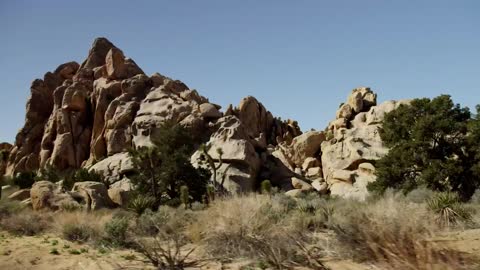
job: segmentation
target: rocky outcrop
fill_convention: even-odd
[[[134,168],[128,153],[124,152],[125,153],[118,153],[108,157],[102,160],[90,167],[89,171],[94,171],[102,176],[103,176],[104,180],[111,184],[115,183],[123,179],[128,178],[129,174],[133,173]]]
[[[61,186],[48,181],[39,181],[34,183],[30,191],[31,203],[34,210],[50,209],[51,210],[59,210],[64,205],[73,205],[79,207],[81,205],[77,202],[72,194],[62,190]]]
[[[8,165],[6,169],[6,174],[11,175],[17,172],[34,170],[39,168],[40,162],[39,154],[41,147],[41,141],[45,130],[45,126],[53,110],[54,104],[54,91],[60,87],[65,88],[71,81],[80,66],[74,62],[70,62],[61,65],[53,72],[47,72],[42,79],[37,79],[32,82],[31,87],[31,93],[27,102],[26,111],[25,124],[18,133],[15,140],[14,146],[10,154]]]
[[[375,161],[386,155],[388,150],[383,144],[379,134],[378,129],[385,114],[395,109],[401,104],[405,104],[409,101],[388,101],[376,106],[376,95],[368,88],[355,88],[348,98],[348,102],[342,105],[337,112],[337,118],[329,124],[327,137],[330,137],[329,140],[323,142],[321,148],[323,175],[329,187],[331,194],[347,197],[351,197],[359,199],[364,199],[368,193],[366,187],[369,182],[375,181],[374,168]]]
[[[148,147],[153,145],[164,123],[172,122],[189,128],[197,144],[205,143],[210,146],[209,153],[218,167],[216,178],[228,191],[235,192],[251,191],[257,188],[260,180],[269,179],[274,185],[286,190],[296,190],[292,194],[316,191],[321,194],[329,193],[348,197],[365,198],[367,184],[375,179],[375,162],[389,151],[383,145],[377,131],[384,114],[409,101],[390,101],[377,105],[377,95],[368,87],[355,88],[338,110],[335,118],[324,131],[310,131],[302,133],[296,121],[276,118],[253,96],[244,97],[236,107],[229,105],[225,111],[180,81],[169,78],[158,73],[148,76],[118,48],[105,38],[98,38],[94,42],[85,61],[80,65],[74,62],[66,63],[32,83],[24,127],[19,132],[13,146],[0,147],[0,151],[9,151],[8,163],[0,161],[0,172],[12,175],[18,172],[35,170],[47,166],[52,166],[60,171],[83,167],[101,174],[111,185],[111,190],[100,191],[96,188],[79,186],[84,200],[90,200],[89,207],[95,208],[99,205],[110,205],[109,199],[105,202],[96,202],[91,190],[102,193],[102,197],[109,195],[116,204],[123,206],[126,192],[132,188],[129,176],[135,173],[127,152],[131,148]],[[201,152],[196,152],[190,160],[197,166],[204,166],[199,161]],[[43,205],[43,199],[32,199],[32,205]],[[223,151],[221,162],[217,151],[218,147]],[[50,190],[50,186],[43,184],[43,190]]]
[[[78,193],[81,197],[86,209],[89,210],[97,210],[103,208],[108,208],[114,206],[109,196],[108,191],[106,187],[103,183],[95,182],[78,182],[73,185],[72,192]]]

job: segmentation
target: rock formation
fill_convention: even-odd
[[[280,142],[291,142],[293,138],[301,133],[295,121],[282,121],[276,118],[259,102],[253,97],[245,97],[235,109],[231,105],[224,114],[220,111],[221,107],[211,103],[194,89],[190,89],[180,81],[171,79],[158,73],[148,76],[130,59],[125,57],[124,53],[105,38],[98,38],[94,42],[85,61],[81,65],[73,62],[60,65],[54,72],[48,72],[42,80],[35,80],[31,87],[31,95],[28,102],[25,125],[18,134],[6,166],[6,173],[11,176],[18,172],[35,170],[49,165],[60,171],[83,167],[99,172],[112,184],[118,181],[128,182],[128,175],[133,169],[128,160],[127,150],[132,147],[150,146],[154,142],[162,123],[166,121],[172,121],[190,128],[197,139],[215,146],[211,149],[221,148],[225,151],[224,164],[219,171],[230,191],[246,191],[255,189],[255,180],[267,155],[267,145],[276,145]]]
[[[306,191],[313,191],[363,199],[366,195],[366,183],[374,181],[375,161],[388,153],[378,134],[378,127],[384,115],[406,101],[398,102],[391,101],[376,105],[376,95],[368,88],[356,88],[339,108],[334,119],[324,131],[311,131],[302,133],[296,121],[276,119],[258,100],[251,96],[243,98],[237,107],[230,105],[223,113],[220,106],[213,103],[180,81],[169,78],[158,73],[148,76],[132,60],[105,38],[98,38],[94,42],[85,61],[81,65],[73,62],[63,64],[53,71],[45,74],[44,78],[33,81],[27,107],[25,124],[16,137],[14,146],[0,145],[0,151],[9,152],[8,164],[0,160],[0,173],[10,175],[20,172],[36,170],[49,165],[60,171],[84,167],[102,174],[111,185],[112,190],[101,189],[91,183],[75,187],[92,208],[102,205],[112,205],[111,201],[100,201],[92,196],[92,189],[107,199],[109,194],[115,204],[121,205],[125,203],[127,194],[132,188],[129,177],[134,171],[127,152],[128,148],[152,146],[163,122],[170,121],[189,127],[196,140],[210,145],[209,154],[219,166],[220,160],[217,149],[222,148],[222,164],[217,171],[217,181],[221,182],[228,191],[241,192],[255,190],[261,180],[270,179],[273,184],[287,191],[294,189],[290,194],[298,195]],[[54,187],[44,183],[32,189],[32,204],[36,207],[45,203],[33,198],[36,193],[54,193]],[[198,150],[190,159],[195,166],[203,166],[199,160],[201,156]]]
[[[409,100],[397,101],[388,101],[376,106],[376,95],[370,89],[370,88],[355,88],[348,98],[347,103],[341,105],[336,115],[336,119],[331,122],[327,129],[329,140],[323,142],[321,146],[323,175],[326,180],[331,194],[360,199],[364,199],[367,195],[367,191],[366,187],[369,182],[375,181],[375,162],[386,154],[388,150],[383,144],[379,134],[378,130],[385,114],[395,109],[401,104],[408,104]]]

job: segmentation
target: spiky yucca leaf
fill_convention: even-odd
[[[138,196],[136,197],[130,201],[128,209],[140,215],[146,210],[153,207],[155,203],[155,198],[148,196]]]
[[[428,208],[437,214],[437,219],[440,225],[449,227],[450,226],[458,224],[461,221],[467,222],[472,220],[472,215],[471,211],[460,202],[459,196],[455,193],[448,192],[444,192],[436,195],[428,201]]]

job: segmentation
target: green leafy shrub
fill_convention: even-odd
[[[31,188],[35,181],[37,176],[35,172],[19,172],[14,176],[13,181],[14,185],[18,186],[20,189]]]
[[[388,188],[401,189],[408,192],[418,187],[423,186],[436,191],[451,191],[458,192],[462,199],[468,199],[476,188],[480,186],[480,139],[480,116],[471,117],[469,109],[455,105],[449,95],[444,95],[431,99],[426,98],[413,100],[409,105],[402,105],[385,115],[380,132],[381,139],[390,150],[387,155],[376,162],[377,181],[370,183],[368,187],[371,191],[383,192]]]
[[[270,181],[269,180],[265,180],[261,182],[261,192],[264,194],[268,194],[269,196],[272,192],[272,186]]]
[[[42,168],[39,171],[39,175],[38,173],[37,178],[38,182],[40,180],[49,181],[53,183],[55,183],[61,180],[61,176],[60,175],[53,166],[49,165],[46,165],[46,166]]]
[[[77,181],[78,182],[86,182],[84,181],[100,182],[105,184],[107,188],[109,187],[109,183],[108,182],[104,180],[103,176],[98,173],[94,171],[89,171],[88,169],[84,168],[79,168],[81,169],[71,171],[67,173],[64,174],[63,181],[63,186],[67,189],[71,189]]]
[[[194,168],[190,162],[190,158],[194,151],[194,141],[190,132],[180,125],[168,122],[163,124],[158,130],[158,134],[155,134],[154,146],[130,150],[130,154],[136,174],[132,175],[132,181],[138,193],[155,199],[155,208],[162,204],[167,204],[169,200],[175,200],[178,204],[180,197],[180,187],[184,185],[188,187],[190,195],[194,201],[201,201],[206,191],[206,186],[210,176],[208,170]]]
[[[128,246],[127,233],[129,227],[129,223],[127,218],[115,218],[115,217],[105,224],[105,237],[104,242],[105,242],[114,247]]]

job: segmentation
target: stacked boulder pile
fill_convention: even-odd
[[[51,167],[60,172],[80,168],[87,168],[102,175],[109,185],[109,190],[91,182],[78,183],[71,191],[62,190],[61,185],[41,181],[17,197],[22,200],[28,192],[33,208],[57,208],[59,201],[83,204],[92,209],[125,204],[127,193],[133,188],[129,178],[134,172],[128,153],[128,149],[152,146],[164,122],[174,122],[189,128],[196,140],[210,146],[208,153],[220,167],[216,172],[227,190],[233,193],[257,190],[260,182],[267,179],[294,197],[308,191],[316,191],[320,194],[331,194],[362,199],[366,196],[366,183],[374,181],[375,161],[388,153],[378,134],[378,129],[385,113],[394,109],[403,102],[388,101],[377,106],[376,95],[368,88],[355,88],[345,103],[340,106],[335,118],[325,131],[310,131],[302,133],[296,121],[290,120],[283,121],[273,116],[256,98],[249,96],[242,99],[238,106],[229,105],[225,111],[180,81],[156,73],[148,77],[132,59],[125,57],[124,53],[105,38],[98,38],[94,42],[85,61],[81,64],[70,62],[61,65],[52,72],[47,72],[43,78],[34,80],[31,86],[31,95],[27,103],[25,123],[17,135],[13,146],[4,144],[0,150],[10,153],[4,162],[0,161],[0,173],[10,175]],[[192,155],[191,162],[196,166],[201,166],[198,161],[201,153],[197,151]],[[219,157],[216,148],[222,148],[223,155]]]

